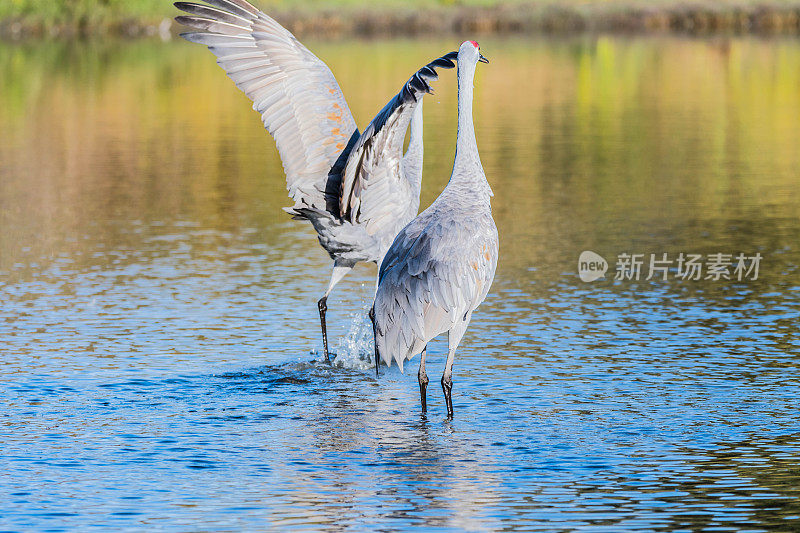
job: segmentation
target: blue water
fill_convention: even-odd
[[[503,245],[497,278],[485,304],[476,312],[455,361],[454,419],[448,422],[438,379],[447,345],[441,338],[430,345],[428,415],[420,414],[415,362],[374,373],[368,309],[375,267],[362,266],[339,286],[329,302],[331,341],[337,357],[333,367],[321,362],[316,302],[328,281],[330,263],[307,228],[286,218],[277,207],[288,204],[279,175],[267,184],[260,163],[230,147],[238,144],[267,145],[260,129],[211,131],[187,130],[138,123],[135,109],[127,118],[146,133],[132,136],[104,114],[54,118],[92,136],[76,145],[67,137],[18,126],[0,152],[2,165],[0,256],[0,530],[375,530],[406,529],[544,531],[791,531],[800,528],[800,334],[800,231],[797,175],[780,149],[739,166],[735,147],[720,162],[700,150],[663,170],[676,180],[668,185],[625,164],[630,149],[649,157],[652,138],[608,143],[601,123],[580,134],[566,127],[511,149],[492,123],[478,130]],[[612,281],[617,253],[763,253],[764,259],[758,281]],[[176,88],[209,58],[187,48],[184,56],[147,60],[170,72]],[[613,263],[607,278],[587,285],[577,278],[577,258],[591,248]],[[661,136],[692,147],[692,116],[677,114],[665,120]],[[660,50],[704,50],[703,42],[619,41],[616,46]],[[536,43],[540,54],[572,66],[571,43]],[[159,109],[171,86],[147,96],[145,79],[135,88],[145,110]],[[592,138],[605,149],[588,174],[575,171],[572,163],[595,149]],[[242,105],[241,126],[255,120],[234,90],[213,117]],[[739,186],[697,194],[694,180],[719,179]],[[452,137],[428,135],[429,151],[450,154]],[[620,112],[631,122],[651,108],[646,100]],[[87,106],[99,97],[76,86],[75,102]],[[520,51],[513,42],[495,44],[494,56]],[[432,122],[445,121],[452,109],[431,106]],[[558,121],[576,112],[571,104],[550,109]],[[532,175],[518,172],[528,161],[542,168]],[[425,197],[432,198],[442,179],[428,182]],[[767,135],[753,140],[767,151],[774,141]],[[201,152],[220,145],[207,166]],[[429,170],[447,172],[446,156]],[[274,173],[278,164],[272,152],[265,163]],[[152,44],[159,54],[175,44]],[[555,154],[543,162],[538,151]]]

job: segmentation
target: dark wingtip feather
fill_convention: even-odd
[[[418,91],[425,91],[425,85],[423,81],[418,74],[415,74],[410,81],[410,84],[412,88],[417,90]]]
[[[197,15],[201,13],[205,9],[207,9],[207,6],[205,6],[188,2],[176,2],[172,5],[178,9],[182,11],[193,15]]]
[[[451,52],[443,56],[432,61],[417,71],[408,81],[401,92],[401,97],[404,102],[415,101],[419,101],[423,93],[433,94],[432,86],[428,83],[428,79],[432,81],[439,78],[436,68],[452,69],[457,65],[451,60],[457,57],[457,52]]]
[[[179,34],[180,37],[190,42],[198,44],[206,44],[202,42],[203,36],[207,35],[206,33],[198,32],[184,32]]]
[[[432,81],[439,78],[436,68],[452,68],[456,65],[447,58],[457,53],[451,52],[445,56],[438,58],[419,69],[403,86],[399,93],[390,102],[373,120],[370,124],[372,131],[369,135],[376,135],[385,125],[388,118],[400,108],[407,104],[419,102],[425,94],[433,94],[433,90],[428,80]],[[365,131],[364,136],[369,134]]]
[[[431,67],[450,69],[454,68],[456,65],[456,63],[447,57],[442,57],[437,59],[430,63]]]
[[[201,30],[208,30],[211,23],[212,25],[214,21],[207,19],[184,15],[180,15],[175,17],[175,21],[182,25]]]
[[[419,70],[417,74],[429,79],[438,79],[438,74],[430,65],[426,65],[426,66]]]

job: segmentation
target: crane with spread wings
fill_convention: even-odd
[[[422,96],[432,92],[429,82],[438,78],[436,68],[454,68],[457,52],[452,52],[425,65],[413,75],[361,133],[358,129],[340,88],[330,69],[279,23],[244,0],[204,0],[205,4],[178,1],[175,6],[190,15],[177,16],[176,21],[197,31],[181,34],[186,40],[205,45],[216,55],[218,63],[235,83],[252,101],[266,128],[276,141],[285,172],[289,194],[295,203],[285,210],[295,218],[311,221],[319,240],[334,262],[330,283],[318,304],[326,360],[330,362],[326,324],[327,298],[336,284],[359,262],[380,262],[397,234],[418,213],[422,171]],[[411,133],[408,149],[403,153],[404,140],[410,125]]]

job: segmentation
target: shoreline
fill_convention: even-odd
[[[498,34],[566,34],[582,32],[707,35],[800,35],[800,0],[785,2],[761,2],[749,4],[677,3],[654,5],[611,3],[556,4],[528,3],[505,4],[486,7],[468,6],[394,10],[377,8],[367,12],[348,9],[311,12],[306,10],[276,11],[270,15],[298,36],[317,35],[327,37],[388,35],[386,36],[472,33],[477,35]],[[85,19],[69,22],[48,22],[30,17],[18,17],[0,21],[0,39],[13,41],[33,39],[64,39],[106,36],[129,38],[160,36],[164,39],[172,38],[184,29],[171,18],[156,18],[149,20],[127,17],[89,21]]]

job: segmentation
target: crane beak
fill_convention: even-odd
[[[480,62],[484,63],[489,64],[489,60],[481,54],[480,53],[479,62]]]

